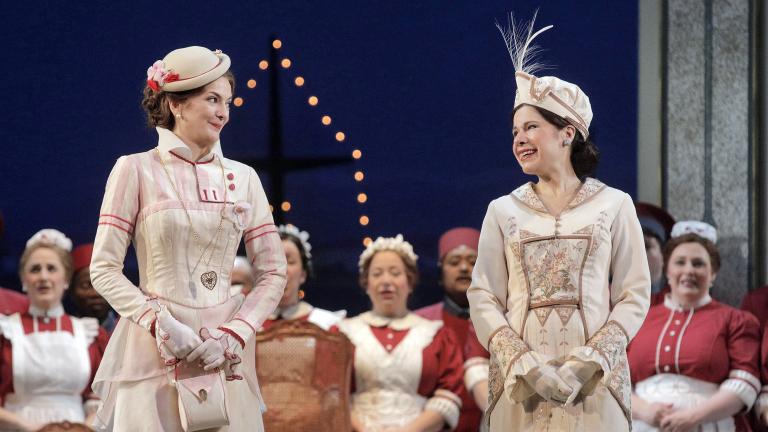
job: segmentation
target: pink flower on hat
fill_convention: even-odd
[[[166,83],[177,81],[179,78],[178,74],[170,70],[166,70],[163,60],[157,60],[147,71],[147,85],[155,91],[159,91],[162,86]]]

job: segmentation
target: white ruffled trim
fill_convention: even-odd
[[[731,370],[728,378],[720,385],[720,389],[724,389],[734,393],[740,398],[745,405],[745,411],[749,411],[756,400],[758,395],[758,389],[760,389],[760,382],[754,375],[742,370]]]
[[[524,382],[523,377],[539,366],[543,365],[552,360],[552,357],[533,351],[528,351],[520,356],[517,360],[511,367],[509,373],[505,378],[504,387],[504,392],[510,401],[521,402],[535,394],[535,390]]]
[[[88,399],[83,403],[83,407],[85,415],[88,416],[96,412],[100,408],[101,404],[101,400],[97,399]]]
[[[475,385],[476,385],[484,380],[488,381],[489,369],[489,360],[481,357],[474,357],[467,360],[464,364],[464,384],[468,391],[471,392]]]
[[[451,430],[455,429],[458,423],[461,405],[461,399],[453,393],[446,390],[440,389],[435,391],[435,395],[427,401],[424,407],[424,410],[435,411],[441,415]]]
[[[99,333],[100,326],[99,322],[96,318],[90,317],[80,317],[82,318],[71,317],[72,320],[76,320],[80,321],[83,327],[85,339],[87,344],[90,345],[95,340]]]

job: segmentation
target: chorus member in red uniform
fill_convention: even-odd
[[[252,168],[224,156],[219,135],[228,122],[235,81],[230,69],[230,58],[222,52],[193,45],[172,51],[148,69],[143,101],[149,124],[157,130],[158,140],[149,150],[119,158],[107,181],[90,268],[92,284],[121,317],[113,333],[93,386],[104,402],[97,414],[100,423],[118,430],[177,431],[181,430],[258,431],[263,429],[260,407],[264,409],[256,377],[254,334],[278,303],[285,284],[285,258],[260,180]],[[230,274],[239,243],[243,241],[256,283],[248,295],[230,293]],[[139,267],[139,285],[135,285],[121,273],[128,245],[134,244]]]
[[[311,248],[308,232],[299,230],[295,225],[279,225],[278,229],[287,261],[286,282],[285,291],[277,308],[263,324],[263,328],[267,329],[279,321],[297,319],[312,322],[327,331],[347,315],[345,310],[333,312],[313,306],[304,300],[305,293],[302,288],[308,279],[313,276]]]
[[[768,285],[767,285],[751,291],[746,294],[742,301],[740,308],[753,314],[757,318],[761,325],[762,330],[768,320]]]
[[[664,297],[669,291],[663,272],[663,249],[666,242],[669,238],[672,228],[675,222],[669,213],[660,207],[649,203],[637,202],[635,206],[637,214],[643,233],[646,254],[652,283],[651,288],[651,306],[663,302]]]
[[[72,314],[81,317],[92,317],[98,319],[99,323],[110,335],[113,330],[117,322],[117,317],[114,311],[110,307],[106,300],[95,290],[91,282],[90,273],[90,264],[92,257],[93,244],[84,244],[76,247],[72,252],[72,256],[74,271],[70,285],[68,306],[73,308]]]
[[[471,282],[472,272],[477,256],[477,249],[480,233],[477,229],[466,227],[458,227],[446,231],[440,238],[438,244],[438,265],[441,274],[440,284],[443,288],[445,297],[441,302],[416,310],[416,314],[432,320],[442,320],[445,326],[454,332],[459,344],[463,348],[465,373],[465,386],[461,393],[462,403],[462,410],[456,431],[469,432],[476,432],[480,425],[482,414],[481,410],[487,407],[488,354],[477,341],[469,319],[469,305],[466,294]],[[476,352],[467,348],[468,344],[481,349]],[[472,353],[472,357],[466,357],[467,353]]]
[[[372,310],[339,323],[339,329],[349,337],[355,347],[354,372],[354,388],[352,398],[352,413],[353,427],[357,432],[436,431],[446,427],[454,430],[458,422],[461,405],[462,367],[461,355],[454,335],[439,321],[428,320],[408,311],[407,300],[418,281],[417,258],[411,245],[400,235],[393,238],[378,238],[369,244],[359,259],[360,283],[372,303]]]
[[[86,423],[95,411],[98,402],[89,388],[106,344],[107,335],[94,318],[77,318],[64,313],[62,299],[72,272],[71,241],[59,231],[48,229],[39,232],[29,240],[20,261],[19,273],[23,286],[31,301],[26,312],[0,317],[0,425],[1,430],[34,431],[46,423],[63,421]]]
[[[628,350],[633,385],[632,402],[633,427],[635,431],[750,431],[749,426],[741,414],[749,410],[756,399],[760,386],[758,367],[759,331],[757,320],[749,314],[713,300],[709,294],[720,266],[720,258],[715,244],[716,234],[715,229],[706,223],[689,221],[676,223],[664,252],[665,272],[671,289],[663,303],[652,307],[643,325]]]

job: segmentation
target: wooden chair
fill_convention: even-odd
[[[62,422],[50,423],[37,431],[40,432],[93,432],[93,430],[87,426],[81,423],[71,423],[67,421]]]
[[[267,409],[263,416],[265,431],[305,431],[324,432],[351,431],[350,408],[350,389],[354,350],[353,346],[345,334],[328,332],[309,322],[297,320],[292,320],[279,323],[256,335],[256,368],[261,390]]]

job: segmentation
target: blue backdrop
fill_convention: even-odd
[[[5,216],[6,232],[0,243],[0,285],[18,288],[17,263],[25,242],[38,228],[54,227],[66,232],[77,244],[92,241],[106,178],[117,156],[146,150],[156,144],[155,132],[147,128],[139,103],[146,68],[173,48],[191,45],[222,49],[231,56],[243,105],[235,108],[221,139],[225,155],[234,159],[264,156],[267,150],[268,74],[257,65],[268,56],[271,33],[281,38],[280,56],[291,59],[291,66],[281,71],[283,125],[287,156],[343,156],[358,148],[364,156],[353,164],[292,174],[287,179],[287,197],[293,205],[286,219],[310,232],[319,276],[308,284],[308,300],[323,307],[360,310],[367,302],[356,286],[356,265],[363,237],[403,233],[415,246],[424,278],[414,300],[414,307],[439,297],[435,270],[437,237],[454,225],[480,226],[488,202],[530,179],[522,174],[512,155],[509,116],[514,96],[513,66],[493,21],[505,22],[508,10],[526,20],[541,5],[537,26],[556,25],[539,38],[544,60],[554,68],[545,72],[579,84],[590,97],[595,114],[592,129],[603,159],[597,175],[602,181],[636,195],[637,2],[604,0],[584,2],[560,1],[306,1],[238,2],[189,0],[153,2],[13,2],[0,16],[5,51],[1,79],[6,104],[1,121],[3,149],[0,211]],[[357,219],[364,214],[371,218],[368,227],[360,226]],[[360,191],[369,195],[363,206],[355,200]],[[363,183],[352,179],[358,169],[366,174]],[[303,87],[294,86],[293,79],[300,75],[306,79]],[[332,125],[321,125],[321,115],[331,115]],[[343,143],[333,139],[337,130],[346,133]],[[306,103],[310,95],[320,98],[317,107]],[[244,85],[249,78],[258,82],[253,90]],[[129,263],[127,271],[135,278],[135,264]]]

